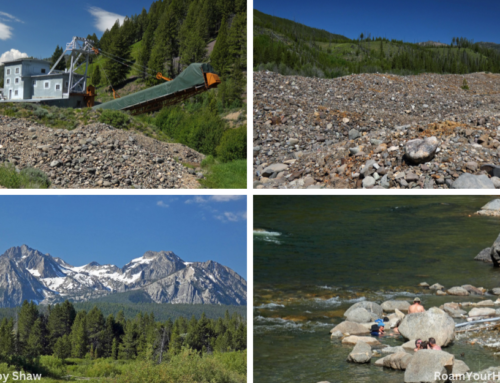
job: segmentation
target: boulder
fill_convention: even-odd
[[[444,286],[438,283],[436,283],[429,287],[432,290],[444,290]]]
[[[500,288],[496,287],[498,288],[493,288],[492,291],[493,294],[496,295],[500,295]]]
[[[447,295],[447,293],[441,290],[436,290],[436,295]]]
[[[382,363],[383,367],[390,368],[396,370],[405,370],[410,362],[413,356],[409,354],[404,351],[401,351],[394,354],[389,355],[383,358],[383,362]]]
[[[492,181],[485,175],[473,175],[469,173],[464,173],[458,177],[452,184],[451,188],[454,189],[494,189],[495,187]]]
[[[406,350],[401,346],[396,346],[392,347],[387,347],[380,349],[381,353],[388,354],[393,354],[401,352],[403,352]]]
[[[476,304],[476,306],[482,307],[487,306],[493,306],[496,304],[491,300],[483,300],[485,301],[481,301]]]
[[[451,380],[466,380],[460,377],[470,371],[469,367],[461,360],[459,360],[455,359],[455,360],[452,371],[453,379]]]
[[[361,335],[368,334],[370,333],[369,329],[362,325],[358,323],[349,321],[344,321],[339,324],[329,331],[333,334],[335,332],[339,331],[344,334],[355,335]]]
[[[454,340],[455,336],[455,325],[454,321],[447,313],[440,309],[432,306],[427,312],[406,315],[399,327],[400,334],[407,339],[427,339],[433,336],[436,340],[436,343],[440,346],[446,346]]]
[[[498,377],[500,377],[500,367],[490,367],[477,373],[476,373],[483,377],[488,377],[488,383],[490,383],[494,381],[499,381]]]
[[[493,244],[491,248],[491,251],[490,256],[494,267],[499,267],[500,265],[500,235],[499,235]]]
[[[400,312],[401,311],[407,312],[411,304],[409,302],[401,300],[390,300],[392,301],[387,301],[382,303],[381,308],[386,312],[394,312],[397,308]]]
[[[355,309],[358,308],[364,308],[368,311],[377,315],[377,319],[378,318],[382,317],[383,313],[383,310],[381,306],[376,303],[368,301],[362,301],[356,303],[349,308],[344,314],[344,316],[347,316],[350,311]]]
[[[479,308],[475,307],[477,308],[473,308],[469,313],[469,317],[484,317],[495,316],[496,314],[496,310],[494,309],[485,307]]]
[[[278,173],[287,169],[288,167],[287,165],[279,163],[275,163],[265,168],[262,172],[262,176],[264,177],[268,177],[272,175],[274,173]]]
[[[469,294],[474,295],[484,295],[485,291],[484,289],[475,287],[476,286],[468,285],[462,285],[461,287],[469,292]]]
[[[477,214],[487,216],[500,216],[500,199],[496,199],[491,201],[487,204],[481,208],[481,210],[477,212]],[[500,184],[500,178],[496,177],[492,177],[492,181],[496,188],[499,188]]]
[[[449,315],[454,318],[458,318],[463,316],[467,314],[467,312],[461,309],[458,303],[451,302],[449,303],[445,303],[443,306],[443,310]]]
[[[416,139],[408,141],[405,146],[405,151],[406,159],[410,162],[414,164],[418,164],[430,161],[433,158],[438,147],[439,142],[437,138],[433,136],[431,137],[427,137],[423,139]]]
[[[351,345],[355,345],[359,342],[363,342],[371,346],[376,346],[381,344],[378,340],[372,337],[366,337],[356,336],[352,335],[352,336],[345,337],[342,341],[342,344]]]
[[[491,246],[480,251],[476,257],[473,259],[475,260],[484,262],[489,263],[493,263],[491,257]]]
[[[368,323],[373,321],[378,318],[375,314],[368,312],[365,308],[359,307],[355,309],[350,311],[346,316],[347,320],[351,322],[362,323]]]
[[[413,353],[416,346],[415,347],[415,343],[416,339],[413,339],[408,341],[401,346],[404,350],[408,352]]]
[[[465,289],[462,287],[455,286],[447,290],[447,292],[449,295],[462,296],[468,296],[469,294],[469,292]]]
[[[334,338],[342,338],[344,335],[345,334],[340,331],[333,331],[335,332],[331,332],[331,336],[332,340]]]
[[[420,350],[413,355],[406,369],[404,376],[404,383],[439,382],[443,380],[436,379],[436,375],[440,376],[447,375],[452,372],[454,361],[454,356],[446,352],[437,350]]]
[[[369,363],[371,359],[372,355],[371,346],[366,343],[362,341],[358,341],[360,342],[357,342],[354,348],[350,354],[348,356],[347,360],[348,362],[357,363]]]

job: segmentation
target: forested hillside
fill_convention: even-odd
[[[160,365],[166,370],[178,355],[183,355],[185,369],[189,369],[193,358],[198,358],[206,353],[229,353],[246,351],[246,322],[240,315],[227,313],[217,319],[208,319],[203,313],[199,319],[180,317],[159,322],[152,313],[140,313],[133,319],[127,319],[121,310],[116,316],[111,314],[106,317],[96,306],[88,311],[76,311],[74,306],[68,301],[51,307],[46,312],[41,312],[36,304],[25,301],[15,319],[4,318],[0,325],[0,368],[3,363],[29,371],[45,372],[44,376],[61,377],[67,358],[69,365],[81,363],[82,359],[90,360],[104,371],[94,371],[92,375],[87,371],[88,376],[116,376],[121,374],[120,366],[125,366],[118,361],[140,361],[142,367]],[[184,371],[181,375],[187,380],[190,375]],[[228,382],[237,380],[212,380]]]
[[[484,71],[500,73],[500,52],[488,44],[474,43],[465,38],[455,38],[446,46],[439,46],[414,44],[392,39],[360,35],[358,39],[352,40],[340,35],[332,34],[325,31],[307,27],[289,20],[280,19],[254,10],[254,69],[259,70],[265,69],[288,75],[295,74],[299,75],[331,78],[354,73],[370,73],[381,72],[399,74],[414,74],[426,72],[463,74]]]

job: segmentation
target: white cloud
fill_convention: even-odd
[[[221,215],[219,215],[215,216],[215,218],[224,222],[236,222],[247,219],[247,213],[245,212],[239,212],[235,213],[231,212],[225,212]]]
[[[189,199],[185,201],[186,204],[197,203],[206,203],[207,201],[207,200],[200,196],[196,196],[192,199]]]
[[[0,16],[6,17],[7,18],[13,21],[17,22],[24,23],[24,22],[12,15],[7,13],[3,12],[0,11]]]
[[[0,65],[1,65],[5,62],[27,57],[29,56],[25,53],[21,53],[19,50],[13,49],[11,49],[11,50],[4,53],[0,56]],[[1,23],[0,25],[0,32],[1,30]],[[0,33],[0,39],[1,37],[1,31]]]
[[[162,201],[158,201],[157,204],[157,206],[164,208],[168,208],[169,206],[169,205]]]
[[[118,19],[121,26],[124,22],[125,16],[120,15],[115,13],[109,12],[97,7],[89,7],[89,11],[95,19],[94,24],[97,29],[103,32],[107,29],[111,29]]]
[[[210,197],[210,200],[217,202],[226,202],[238,200],[239,200],[245,197],[241,195],[215,195]]]
[[[6,40],[12,37],[12,28],[9,26],[0,22],[0,40]]]

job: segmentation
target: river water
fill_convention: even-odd
[[[389,299],[409,299],[419,295],[425,307],[437,306],[450,301],[478,301],[478,297],[438,297],[418,287],[419,282],[433,284],[438,282],[448,288],[465,284],[488,288],[500,286],[500,272],[487,264],[473,260],[479,251],[491,245],[500,232],[500,218],[482,217],[473,214],[493,198],[486,196],[460,197],[452,196],[256,196],[254,202],[254,277],[254,382],[269,382],[403,382],[403,373],[368,365],[348,364],[345,359],[352,349],[329,337],[329,330],[343,320],[343,314],[348,307],[360,300],[370,300],[379,303]],[[500,359],[489,349],[470,344],[464,339],[458,339],[446,350],[465,362],[475,372],[500,363]],[[404,339],[382,338],[382,344],[401,345]]]

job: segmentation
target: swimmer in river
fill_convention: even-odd
[[[409,308],[408,310],[408,314],[418,313],[423,312],[425,312],[425,308],[422,306],[420,298],[416,297],[415,296],[413,303]]]
[[[435,338],[431,337],[428,341],[429,345],[432,350],[442,350],[440,346],[436,344],[436,342]]]

